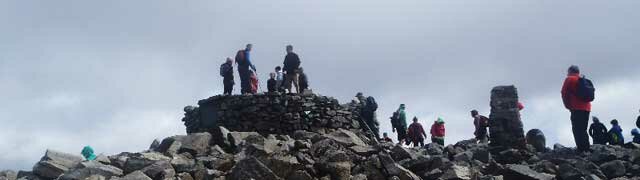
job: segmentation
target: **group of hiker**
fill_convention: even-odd
[[[279,66],[276,67],[274,72],[269,73],[269,79],[267,82],[267,91],[272,92],[293,93],[293,90],[297,93],[300,93],[309,88],[308,79],[301,66],[301,62],[299,56],[293,52],[293,45],[286,45],[286,55],[283,63],[283,67]],[[240,78],[241,94],[257,94],[260,87],[257,75],[257,71],[255,65],[252,63],[251,52],[253,45],[248,43],[245,48],[238,51],[235,57],[235,62]],[[228,57],[225,62],[220,67],[220,75],[223,77],[224,95],[231,95],[235,84],[233,70],[234,59]],[[292,84],[294,88],[292,91]]]
[[[414,116],[411,124],[407,127],[406,118],[407,120],[406,105],[402,103],[397,110],[393,114],[391,118],[390,118],[392,126],[392,131],[397,133],[398,137],[398,144],[403,144],[408,145],[413,144],[414,147],[419,147],[424,146],[424,142],[427,137],[427,135],[422,125],[418,122],[418,118]],[[431,127],[430,132],[432,142],[437,144],[444,145],[445,135],[445,123],[443,119],[439,117],[434,122]],[[389,138],[387,133],[383,133],[383,141],[391,142],[391,139]]]

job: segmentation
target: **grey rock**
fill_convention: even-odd
[[[182,145],[182,141],[186,138],[186,136],[180,135],[176,136],[174,136],[163,139],[162,141],[156,150],[157,151],[163,153],[167,155],[173,155],[178,154],[180,149]]]
[[[211,134],[205,132],[203,133],[198,133],[190,134],[183,139],[182,141],[182,145],[179,151],[180,153],[183,152],[187,152],[193,155],[194,156],[199,156],[206,155],[208,152],[210,147],[210,143],[212,138]]]
[[[325,134],[324,136],[337,142],[345,146],[352,146],[356,145],[363,146],[367,146],[367,144],[359,137],[354,133],[350,131],[343,129],[337,129],[339,130],[333,132],[329,134]]]
[[[229,142],[232,149],[234,149],[238,150],[237,148],[240,144],[243,141],[248,137],[252,135],[257,136],[262,136],[256,132],[229,132],[227,138]]]
[[[234,179],[251,179],[272,180],[282,180],[282,178],[278,177],[274,172],[254,157],[249,157],[238,162],[233,168],[230,173],[229,178]]]
[[[352,180],[368,180],[367,176],[363,174],[356,174],[358,175],[354,175],[351,179]]]
[[[291,174],[291,176],[287,177],[287,180],[314,180],[314,179],[310,174],[305,171],[301,170],[299,170]]]
[[[161,179],[159,180],[169,179],[173,178],[176,174],[176,173],[170,162],[166,160],[160,160],[162,161],[157,161],[150,165],[140,170],[148,176],[153,179]]]
[[[8,170],[2,170],[4,171],[0,171],[0,179],[3,178],[7,180],[16,180],[18,177],[18,173],[14,171]]]
[[[164,161],[168,162],[172,159],[159,153],[153,152],[149,152],[151,153],[139,153],[133,154],[128,157],[123,169],[125,173],[130,173],[135,171],[140,170],[159,161]],[[169,166],[171,166],[170,163]]]
[[[66,153],[56,151],[52,150],[47,150],[45,154],[37,164],[33,168],[33,173],[37,175],[45,178],[49,178],[53,179],[68,171],[70,169],[74,167],[84,159],[82,157]]]
[[[73,169],[58,178],[60,180],[81,180],[89,178],[95,175],[99,175],[101,177],[105,178],[109,178],[115,176],[122,176],[124,171],[114,166],[109,165],[105,165],[99,162],[95,161],[86,161],[81,163]]]
[[[113,178],[110,180],[153,180],[150,178],[141,171],[135,171],[131,173],[130,173],[123,177],[119,178]]]
[[[400,161],[406,159],[414,158],[417,156],[412,152],[411,152],[408,150],[399,145],[397,145],[391,150],[391,154],[395,161]]]
[[[538,129],[532,129],[528,131],[526,135],[526,139],[527,143],[533,146],[537,152],[544,152],[546,149],[546,138],[542,131]]]
[[[274,172],[277,176],[282,177],[288,177],[294,172],[303,168],[303,165],[299,163],[295,156],[288,155],[277,155],[266,158],[267,159],[260,161],[262,162]]]
[[[182,173],[181,173],[176,176],[177,178],[177,180],[194,180],[194,179],[189,173],[185,172],[184,172]]]
[[[174,168],[177,173],[187,172],[193,169],[196,165],[195,160],[184,157],[184,156],[179,155],[172,158],[170,162],[171,164]]]
[[[446,170],[444,174],[440,177],[440,179],[447,180],[467,180],[471,179],[471,173],[469,167],[456,165],[453,165],[453,166]]]
[[[154,139],[149,148],[149,150],[154,150],[158,149],[158,148],[160,145],[160,141],[157,140],[159,139]]]
[[[504,178],[509,179],[530,180],[550,180],[554,178],[553,176],[548,176],[530,169],[528,166],[512,164],[507,164],[505,170],[504,174]]]
[[[626,168],[622,161],[620,160],[613,160],[615,161],[608,162],[601,165],[600,164],[600,168],[602,171],[606,176],[606,177],[611,179],[624,176],[626,173]]]

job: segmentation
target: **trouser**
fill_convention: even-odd
[[[398,142],[400,143],[404,140],[405,140],[407,135],[406,132],[406,128],[396,128],[396,132],[398,133]]]
[[[433,135],[431,139],[433,143],[436,143],[441,145],[444,146],[444,137],[433,137]]]
[[[234,82],[233,79],[224,79],[223,81],[224,89],[224,93],[222,94],[226,95],[230,95],[232,94]]]
[[[238,67],[239,77],[240,75],[241,87],[241,94],[250,93],[251,93],[250,80],[250,72],[249,67]]]
[[[299,88],[299,83],[298,73],[296,72],[287,72],[284,83],[286,89],[291,93],[293,92],[291,89],[293,84],[297,93],[300,93]]]
[[[416,147],[420,147],[424,146],[424,138],[416,138],[414,139],[413,140],[413,146]]]
[[[576,147],[577,145],[577,150],[583,152],[588,151],[590,148],[589,136],[587,132],[590,111],[575,110],[571,110],[571,115],[572,129],[575,141]]]
[[[606,144],[608,140],[609,139],[605,137],[608,135],[604,134],[600,136],[606,136],[604,137],[593,137],[593,144],[597,144],[606,145]]]
[[[488,138],[487,134],[481,134],[476,136],[476,140],[480,143],[484,144],[488,142]]]

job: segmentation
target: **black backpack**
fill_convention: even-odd
[[[223,63],[220,67],[220,76],[225,77],[228,72],[231,71],[231,66],[229,65],[226,64],[228,63]]]
[[[397,110],[396,113],[395,111],[390,119],[391,119],[392,126],[395,127],[399,125],[399,113]]]
[[[245,55],[245,50],[239,50],[236,55],[235,58],[235,60],[239,67],[240,66],[248,66]]]
[[[592,81],[583,76],[579,78],[577,93],[578,97],[582,98],[584,100],[591,102],[594,100],[595,89],[593,84]]]
[[[378,105],[375,100],[372,96],[369,96],[366,100],[366,104],[368,108],[368,110],[372,111],[376,111],[378,107]]]

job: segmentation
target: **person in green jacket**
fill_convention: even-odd
[[[95,156],[93,148],[89,146],[85,146],[82,150],[81,153],[85,158],[87,160],[95,160],[96,158],[96,154]]]
[[[392,117],[391,116],[392,130],[393,132],[397,132],[398,138],[398,143],[401,144],[406,141],[407,131],[407,125],[406,121],[405,104],[401,104],[399,108],[396,112],[395,111]]]

